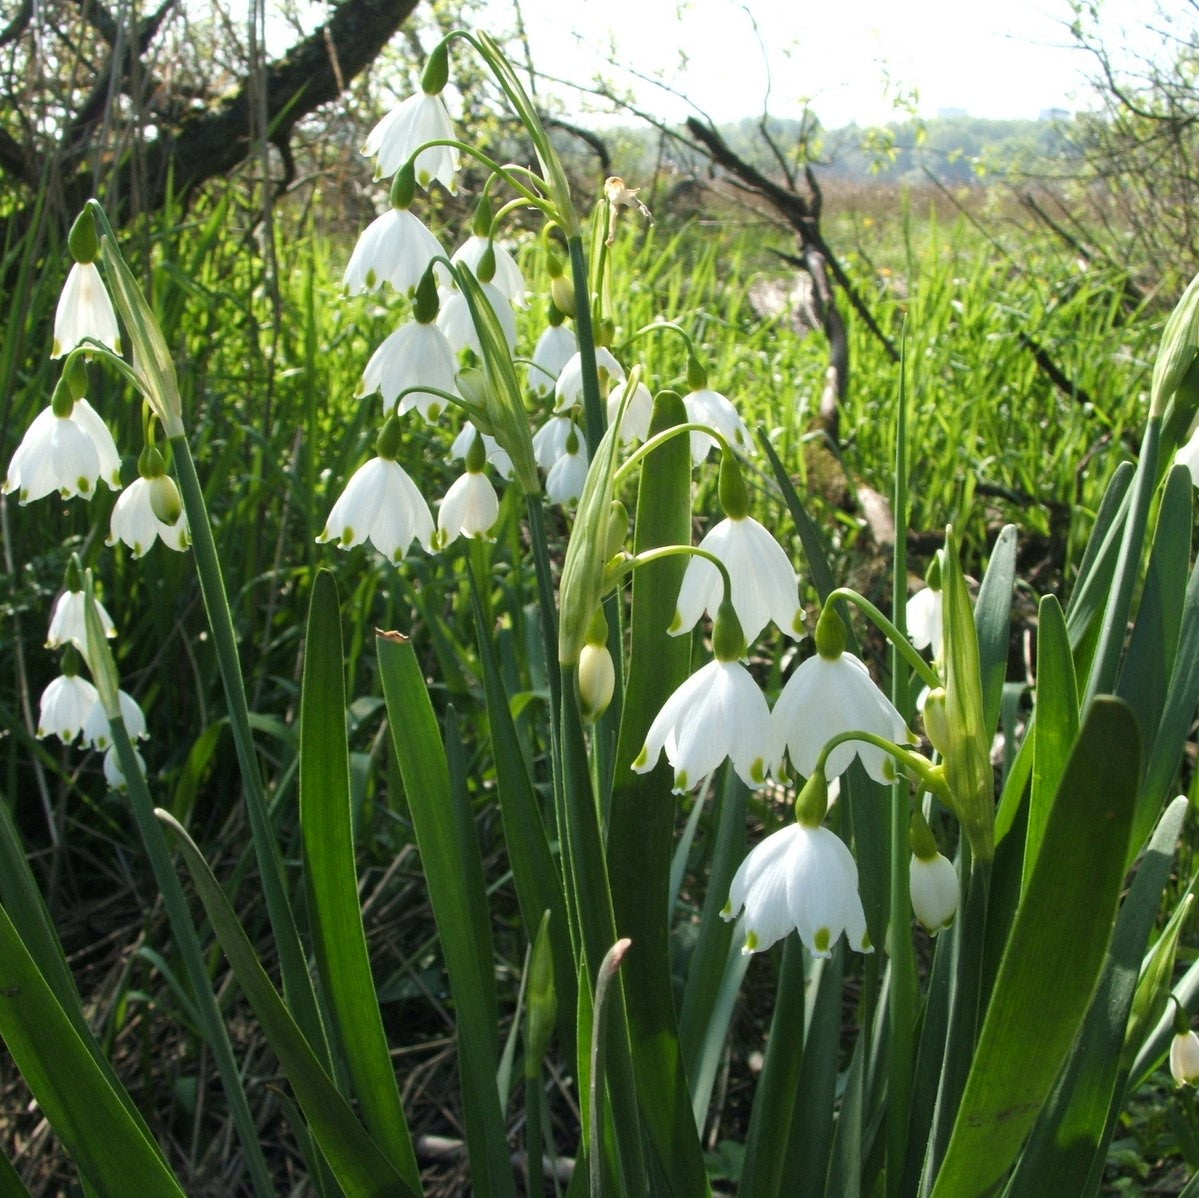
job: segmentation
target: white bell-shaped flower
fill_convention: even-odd
[[[445,250],[435,236],[414,213],[406,209],[392,207],[368,226],[359,237],[343,277],[343,286],[350,295],[376,290],[385,283],[402,294],[412,295],[434,258],[445,256]]]
[[[750,446],[749,432],[737,410],[727,397],[711,389],[702,388],[693,390],[682,398],[689,421],[710,426],[720,433],[733,448],[747,451]],[[706,457],[716,441],[705,432],[693,431],[690,435],[693,464],[698,466]]]
[[[773,535],[752,516],[726,518],[712,527],[698,545],[725,564],[731,580],[731,599],[747,641],[752,643],[771,619],[784,632],[795,638],[805,635],[803,613],[799,603],[796,573],[787,555]],[[689,631],[705,611],[713,619],[724,594],[724,582],[716,566],[700,556],[691,556],[685,572],[670,633],[677,635]]]
[[[851,731],[866,731],[900,745],[912,739],[901,716],[871,678],[864,664],[850,652],[827,658],[819,653],[805,660],[789,678],[771,713],[780,742],[787,747],[793,767],[804,777],[810,777],[827,742],[836,735]],[[846,771],[854,756],[859,756],[869,775],[884,784],[895,780],[893,760],[882,748],[855,739],[836,746],[826,760],[824,773],[830,780]]]
[[[478,357],[482,357],[482,349],[467,300],[461,291],[457,289],[442,293],[437,323],[456,354],[470,348]],[[485,297],[497,319],[510,352],[515,350],[517,335],[517,322],[512,306],[507,299],[492,283],[479,283]]]
[[[181,513],[173,524],[166,523],[155,513],[152,502],[153,480],[139,476],[120,496],[114,505],[106,544],[113,545],[120,541],[131,549],[135,558],[141,557],[159,540],[170,549],[184,552],[191,543],[186,514]]]
[[[456,179],[460,155],[456,146],[429,146],[421,151],[420,147],[429,142],[454,139],[454,131],[451,119],[440,94],[432,95],[421,92],[405,100],[380,120],[368,135],[361,152],[376,159],[375,173],[377,178],[390,177],[419,150],[415,162],[415,177],[421,188],[427,188],[435,179],[453,193],[456,189]]]
[[[39,739],[54,734],[65,744],[71,744],[82,730],[86,720],[98,698],[95,688],[90,682],[76,674],[63,674],[51,681],[41,695],[39,706],[39,716],[36,735]]]
[[[349,548],[369,540],[380,553],[397,562],[404,558],[413,540],[418,540],[427,551],[432,547],[434,524],[427,503],[412,480],[395,460],[375,456],[355,472],[331,511],[318,542],[336,541],[341,548]]]
[[[97,699],[84,722],[82,730],[83,740],[99,751],[111,747],[112,739],[109,719],[102,703]],[[137,701],[121,689],[118,694],[121,717],[129,738],[134,741],[149,737],[145,717]]]
[[[484,473],[468,470],[451,485],[440,505],[438,512],[436,542],[439,547],[443,547],[459,536],[486,538],[498,518],[499,501],[494,487]]]
[[[528,384],[531,391],[538,396],[545,396],[553,392],[558,379],[564,367],[577,352],[577,337],[573,330],[564,324],[551,324],[546,327],[540,335],[533,351],[528,370]]]
[[[118,324],[112,303],[97,267],[92,263],[75,262],[69,272],[58,302],[55,318],[51,358],[61,358],[89,338],[100,342],[120,355],[121,347]]]
[[[391,333],[378,347],[367,364],[358,391],[359,395],[380,392],[388,415],[394,410],[400,415],[417,408],[428,421],[434,421],[446,408],[448,402],[442,393],[458,395],[456,379],[458,365],[454,351],[442,330],[436,324],[411,321]],[[431,391],[408,390],[422,386],[436,389]]]
[[[642,773],[653,768],[663,750],[674,769],[674,792],[680,794],[697,786],[728,757],[746,786],[759,788],[777,763],[778,755],[766,699],[745,667],[738,661],[716,660],[709,662],[675,690],[652,722],[642,749],[631,768]]]
[[[490,246],[493,252],[495,267],[493,276],[489,281],[508,301],[514,308],[524,308],[526,300],[526,289],[523,275],[513,255],[501,244],[481,235],[473,234],[454,252],[451,261],[468,267],[477,278],[481,260]]]
[[[16,492],[22,505],[58,491],[65,499],[77,495],[90,498],[100,478],[113,490],[120,490],[120,459],[110,431],[85,398],[74,403],[69,416],[57,416],[52,406],[46,408],[34,419],[10,462],[3,490]]]
[[[66,590],[58,597],[53,610],[45,644],[48,649],[56,649],[72,642],[82,653],[86,648],[87,640],[85,620],[85,596],[82,590]],[[110,615],[98,600],[94,600],[101,626],[106,637],[111,638],[116,635],[116,629]]]
[[[813,956],[828,957],[843,931],[851,947],[862,952],[871,952],[858,885],[858,868],[846,844],[828,828],[796,822],[768,836],[749,853],[733,877],[728,901],[721,915],[733,920],[744,910],[742,924],[745,934],[743,954],[766,950],[794,928]]]

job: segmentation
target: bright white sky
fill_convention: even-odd
[[[1036,117],[1049,108],[1080,109],[1091,106],[1082,72],[1093,64],[1070,44],[1071,5],[1063,0],[748,0],[520,0],[535,63],[540,71],[584,84],[599,74],[634,90],[639,104],[658,117],[673,121],[693,110],[669,94],[609,65],[613,60],[642,76],[662,79],[717,122],[759,115],[766,103],[774,117],[798,117],[806,99],[827,128],[895,119],[894,95],[916,88],[920,115],[934,116],[943,109],[961,109],[977,117]],[[1143,28],[1161,10],[1183,9],[1181,0],[1101,0],[1109,45],[1131,44],[1143,50],[1154,44]],[[497,34],[514,27],[512,0],[489,0]]]

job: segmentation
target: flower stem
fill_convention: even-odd
[[[833,591],[825,601],[825,608],[839,600],[845,600],[855,605],[866,614],[887,637],[907,662],[926,684],[932,687],[941,686],[941,680],[931,665],[925,661],[891,620],[875,605],[851,588],[840,587]]]
[[[233,625],[218,554],[202,490],[187,438],[178,434],[170,439],[193,544],[197,573],[228,707],[228,714],[245,790],[245,796],[267,909],[278,954],[286,1003],[318,1055],[327,1063],[329,1055],[311,979],[284,882],[282,864],[252,736],[249,711]]]

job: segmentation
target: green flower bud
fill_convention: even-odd
[[[708,385],[708,376],[706,371],[694,354],[689,354],[687,369],[687,381],[689,388],[693,391],[706,389]]]
[[[100,241],[93,215],[86,208],[75,220],[68,236],[68,247],[74,260],[82,264],[94,263],[100,254]]]
[[[77,354],[68,359],[68,363],[64,375],[66,383],[70,390],[73,399],[77,401],[86,397],[89,383],[86,361],[83,354]]]
[[[417,286],[413,301],[413,314],[416,321],[422,324],[431,324],[436,321],[439,311],[439,299],[434,268],[430,263]]]
[[[73,412],[76,400],[65,374],[58,381],[52,394],[51,407],[55,416],[64,419],[69,418]]]
[[[712,639],[714,654],[718,661],[727,662],[739,661],[745,654],[747,647],[741,623],[732,604],[730,596],[726,593],[720,604],[714,621]]]
[[[379,458],[386,460],[394,461],[397,457],[402,439],[402,427],[399,418],[394,414],[389,416],[378,436],[376,443],[376,453]]]
[[[930,742],[943,759],[951,745],[951,740],[946,709],[946,690],[942,687],[937,687],[929,692],[926,698],[923,713],[924,726]]]
[[[587,723],[593,723],[606,711],[612,700],[615,688],[615,670],[612,657],[606,645],[587,642],[580,653],[576,677],[581,717]]]
[[[735,455],[728,451],[723,451],[721,458],[719,481],[719,495],[722,508],[727,517],[734,520],[742,520],[749,515],[749,504],[748,493],[740,467],[736,460]]]
[[[822,824],[828,809],[828,781],[822,769],[817,768],[806,782],[796,799],[794,807],[797,822],[811,828],[818,827]]]
[[[575,290],[572,282],[566,275],[561,274],[551,279],[551,297],[553,304],[562,314],[574,318],[577,314],[577,300]]]
[[[428,95],[437,95],[443,91],[448,81],[448,45],[444,40],[432,51],[426,64],[422,77],[421,84],[423,92]]]
[[[814,635],[814,642],[819,655],[828,660],[837,660],[845,652],[848,641],[848,635],[843,621],[831,604],[825,604],[818,619]]]
[[[416,192],[416,185],[415,164],[414,160],[409,160],[403,164],[397,172],[393,180],[390,191],[390,201],[393,208],[400,210],[406,210],[410,208],[414,200]]]
[[[1194,361],[1199,350],[1199,274],[1191,282],[1168,319],[1164,328],[1153,371],[1151,387],[1150,417],[1163,415],[1167,404]]]

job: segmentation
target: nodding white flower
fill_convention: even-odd
[[[364,371],[358,390],[359,396],[379,391],[384,401],[385,412],[403,414],[415,408],[429,421],[433,421],[446,409],[447,399],[431,392],[411,391],[399,399],[400,393],[410,388],[424,386],[453,395],[459,395],[456,380],[458,363],[454,351],[442,330],[436,324],[412,321],[394,331],[375,350]]]
[[[361,151],[364,155],[376,159],[376,178],[390,177],[427,142],[454,139],[454,129],[448,112],[440,95],[431,95],[422,92],[405,100],[380,120],[369,133]],[[436,179],[451,192],[456,192],[456,175],[459,165],[459,150],[453,146],[432,146],[420,151],[415,160],[415,177],[422,188],[426,188]]]
[[[39,706],[39,717],[36,735],[39,739],[54,734],[65,744],[71,744],[82,730],[88,715],[98,700],[98,695],[93,684],[76,674],[63,674],[53,680],[42,693]]]
[[[141,557],[159,540],[170,549],[184,552],[191,542],[186,514],[182,512],[172,525],[162,521],[154,511],[152,503],[154,480],[140,476],[119,496],[112,511],[109,534],[105,543],[110,546],[120,541],[132,550],[135,558]]]
[[[470,349],[481,358],[482,350],[467,301],[462,291],[456,290],[441,293],[441,301],[437,322],[455,352]],[[514,351],[517,338],[517,322],[512,306],[505,296],[492,283],[480,283],[483,292],[498,321],[510,351]]]
[[[535,462],[547,471],[546,494],[553,502],[568,503],[578,499],[581,494],[588,467],[588,448],[582,432],[568,416],[551,416],[533,436],[532,445]]]
[[[698,545],[724,562],[731,580],[731,599],[747,643],[752,643],[771,619],[790,637],[804,636],[803,612],[799,604],[796,573],[784,550],[772,534],[752,517],[726,518],[712,527]],[[700,556],[689,557],[670,631],[674,636],[690,630],[704,612],[714,618],[723,597],[724,582],[716,566]]]
[[[751,444],[748,429],[734,406],[725,396],[713,390],[702,388],[693,390],[682,398],[689,421],[707,425],[719,432],[733,448],[748,450]],[[691,435],[691,446],[693,463],[698,466],[717,442],[706,433],[693,431]]]
[[[584,390],[582,356],[576,350],[561,368],[555,387],[555,410],[564,410],[583,403]],[[625,382],[626,376],[625,370],[610,351],[601,345],[595,348],[596,366],[601,396],[609,396],[616,384]]]
[[[115,747],[109,747],[103,758],[103,772],[107,783],[111,790],[124,791],[128,788],[127,780],[121,767]],[[145,762],[140,752],[134,747],[134,753],[139,769],[144,777],[145,771]]]
[[[545,396],[552,392],[564,367],[577,352],[577,336],[572,329],[563,324],[551,324],[546,327],[540,335],[533,351],[528,371],[528,386],[537,396]]]
[[[352,253],[343,278],[343,287],[351,296],[375,290],[386,283],[402,294],[412,295],[434,258],[445,256],[445,250],[436,237],[417,216],[407,209],[393,207],[372,222],[361,234]]]
[[[514,257],[504,246],[486,236],[473,234],[454,252],[451,262],[468,266],[477,278],[480,262],[490,245],[493,251],[495,263],[494,274],[490,281],[514,308],[525,307],[526,292],[524,278]]]
[[[52,407],[46,408],[34,419],[11,460],[2,490],[6,492],[16,490],[23,505],[57,491],[65,498],[80,495],[90,499],[99,478],[115,491],[120,489],[120,459],[110,431],[85,398],[75,402],[69,416],[57,416]]]
[[[72,642],[82,652],[86,652],[87,640],[85,620],[85,596],[82,590],[66,590],[59,597],[53,610],[45,646],[50,649],[56,649]],[[94,600],[102,629],[106,637],[110,638],[116,635],[114,623],[104,607],[98,600]]]
[[[576,680],[580,705],[580,714],[585,722],[592,723],[599,718],[610,705],[615,691],[615,667],[612,656],[606,644],[596,644],[587,642],[580,652],[576,674]]]
[[[442,501],[438,512],[436,542],[439,547],[443,547],[459,536],[486,538],[498,518],[499,501],[494,487],[483,473],[468,470],[451,485]]]
[[[510,481],[513,475],[513,468],[510,456],[491,435],[478,433],[473,424],[468,421],[457,434],[451,446],[451,457],[465,460],[476,435],[481,436],[483,443],[487,462],[503,480]]]
[[[895,743],[907,743],[911,738],[901,716],[872,680],[864,664],[850,652],[832,659],[817,654],[804,661],[788,680],[772,712],[780,743],[786,746],[795,769],[804,777],[810,776],[826,743],[837,734],[852,731],[867,731]],[[859,757],[870,776],[885,784],[895,780],[894,760],[881,748],[856,739],[839,745],[830,752],[823,770],[829,780],[846,771],[855,755]]]
[[[1199,1082],[1199,1036],[1192,1029],[1184,1032],[1176,1032],[1171,1043],[1169,1058],[1170,1071],[1177,1087],[1194,1086]]]
[[[88,338],[95,339],[119,354],[121,350],[119,331],[114,309],[98,269],[93,262],[85,263],[75,262],[69,272],[56,309],[51,358],[62,357]]]
[[[110,747],[112,740],[110,723],[103,705],[98,698],[85,718],[82,730],[83,740],[99,751]],[[133,741],[148,738],[145,716],[137,702],[122,689],[118,694],[121,717],[129,737]]]
[[[412,480],[397,462],[389,458],[374,457],[359,468],[351,478],[331,511],[318,542],[336,541],[341,548],[350,548],[369,540],[377,550],[393,561],[401,561],[415,538],[427,550],[432,547],[434,524],[427,504]]]
[[[626,443],[644,441],[648,435],[653,412],[653,397],[647,386],[639,381],[626,406],[620,428],[621,443]],[[624,391],[624,387],[615,387],[609,395],[607,403],[607,418],[609,424],[614,423],[618,416]]]
[[[545,488],[547,497],[554,502],[565,504],[577,501],[581,496],[587,475],[589,460],[585,441],[577,429],[575,438],[569,442],[565,451],[551,466],[547,472]]]
[[[934,936],[952,924],[959,906],[960,889],[957,874],[952,862],[939,852],[931,857],[923,858],[916,854],[912,855],[909,874],[909,893],[914,914],[927,931]]]
[[[777,764],[778,753],[765,697],[741,662],[714,659],[690,677],[670,696],[650,726],[644,746],[632,765],[633,771],[645,773],[654,767],[663,751],[674,770],[674,793],[682,793],[695,787],[728,757],[740,778],[752,789],[763,785],[770,770]]]
[[[733,919],[744,909],[745,940],[742,952],[747,954],[767,949],[794,928],[813,956],[828,957],[843,931],[851,948],[861,952],[872,952],[858,888],[858,872],[854,858],[843,841],[827,828],[797,822],[770,835],[751,851],[734,875],[723,917]]]
[[[943,646],[943,594],[942,590],[925,587],[908,598],[905,609],[909,639],[916,649],[931,649],[934,659],[941,659]]]

